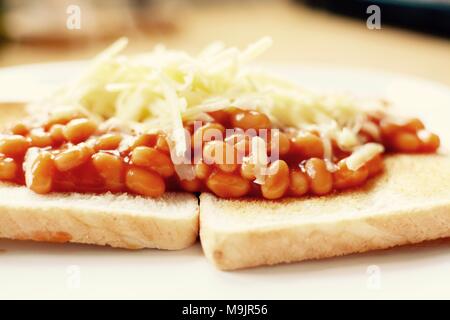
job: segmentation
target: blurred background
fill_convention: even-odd
[[[165,43],[169,48],[180,49],[195,53],[212,40],[222,40],[230,45],[243,46],[265,35],[271,35],[274,40],[274,46],[263,58],[266,62],[308,64],[366,68],[405,73],[423,77],[450,85],[450,0],[433,1],[429,0],[413,1],[402,0],[378,1],[348,0],[304,0],[238,0],[86,0],[0,0],[0,66],[5,66],[61,60],[73,60],[89,58],[120,36],[126,35],[131,39],[128,53],[151,49],[157,43]],[[381,29],[367,27],[366,21],[374,11],[367,13],[367,8],[374,3],[381,9]]]

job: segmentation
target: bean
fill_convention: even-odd
[[[20,157],[24,155],[31,146],[30,141],[24,137],[20,135],[11,135],[0,138],[0,152],[8,157]]]
[[[304,167],[309,179],[310,188],[313,193],[319,195],[323,195],[329,193],[332,189],[333,185],[333,181],[332,174],[327,170],[325,162],[321,159],[317,158],[312,158],[307,160]]]
[[[338,166],[338,170],[333,173],[334,188],[339,189],[345,189],[358,186],[362,184],[367,178],[369,174],[369,168],[365,165],[361,166],[358,170],[353,171],[348,168],[344,159],[339,162]]]
[[[154,148],[147,147],[143,146],[139,146],[134,149],[131,154],[131,160],[133,164],[139,166],[151,169],[157,172],[164,177],[169,177],[173,175],[175,171],[173,163],[168,155]]]
[[[267,176],[264,183],[261,187],[261,191],[263,196],[267,199],[277,199],[283,196],[287,190],[289,186],[289,168],[286,162],[282,160],[277,160],[270,165],[269,170],[272,173]]]
[[[77,144],[84,141],[92,135],[97,129],[96,123],[94,121],[84,118],[76,119],[70,121],[64,128],[63,134],[67,141]]]
[[[241,197],[247,194],[250,190],[250,181],[246,180],[238,175],[232,173],[228,173],[218,170],[210,175],[207,180],[207,187],[213,192],[220,197],[228,198],[232,198]]]
[[[289,190],[292,195],[297,196],[301,196],[307,193],[309,188],[308,184],[309,184],[307,175],[301,171],[299,170],[292,170],[290,173],[290,177]]]
[[[125,182],[128,189],[133,192],[142,195],[152,197],[158,197],[162,195],[165,191],[165,183],[162,177],[156,173],[142,168],[133,167],[129,169],[126,174],[126,180]]]

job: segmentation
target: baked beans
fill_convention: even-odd
[[[242,197],[246,195],[250,190],[250,182],[238,175],[233,174],[224,172],[219,170],[216,170],[208,177],[206,185],[213,192],[220,197],[229,198],[233,198]]]
[[[271,123],[268,117],[265,115],[256,111],[243,111],[235,113],[231,116],[231,125],[236,128],[240,128],[244,130],[252,129],[257,130],[264,129],[268,129],[271,127]]]
[[[38,129],[36,130],[32,130],[29,136],[29,137],[31,141],[31,145],[35,147],[43,148],[52,146],[53,142],[53,138],[52,140],[50,133]]]
[[[324,150],[323,143],[320,137],[312,133],[306,132],[301,132],[291,139],[291,148],[293,153],[300,157],[304,159],[315,158],[313,157],[319,158],[323,158]]]
[[[98,128],[96,122],[76,113],[61,114],[51,118],[41,126],[21,122],[9,128],[9,134],[0,135],[0,180],[23,183],[37,193],[47,193],[53,191],[98,192],[129,192],[151,197],[158,197],[167,190],[182,190],[190,192],[210,191],[220,197],[233,198],[247,196],[255,196],[270,199],[278,199],[285,196],[299,197],[307,194],[324,195],[330,192],[359,186],[383,170],[383,157],[378,154],[354,171],[347,167],[346,158],[353,154],[349,149],[341,149],[336,139],[331,139],[332,158],[324,162],[324,144],[318,131],[288,128],[284,130],[273,130],[269,117],[257,111],[242,110],[235,107],[209,113],[213,121],[205,124],[196,130],[193,121],[183,124],[192,136],[191,157],[194,165],[186,167],[193,175],[190,180],[181,179],[171,158],[169,140],[164,132],[156,131],[144,133],[134,133],[119,126],[112,130],[102,123]],[[389,152],[435,152],[440,146],[439,136],[428,131],[420,120],[415,118],[399,122],[380,114],[368,117],[369,125],[363,126],[358,135],[359,141],[376,141],[383,144]],[[265,138],[267,157],[273,156],[278,148],[279,159],[275,159],[265,167],[265,157],[261,158],[251,146],[253,134],[243,131],[250,129],[269,129]],[[236,130],[229,138],[224,136],[226,127]],[[195,154],[196,148],[201,146],[199,154]],[[377,132],[376,137],[367,132]]]
[[[23,156],[31,145],[30,140],[20,135],[10,135],[12,136],[0,137],[0,153],[1,153],[9,157],[19,157]]]
[[[413,119],[409,119],[404,125],[404,128],[409,131],[413,133],[417,132],[417,131],[425,129],[425,127],[423,123],[420,119],[416,118],[411,118]]]
[[[409,153],[416,152],[419,150],[420,146],[420,140],[415,133],[413,133],[406,131],[399,131],[394,134],[394,135],[391,142],[394,149],[398,151],[403,152]]]
[[[166,137],[162,135],[159,135],[157,139],[155,148],[158,150],[163,152],[167,154],[170,154],[170,148]]]
[[[196,178],[195,178],[191,180],[180,180],[179,182],[182,189],[189,192],[200,192],[202,189],[202,182],[200,179]]]
[[[174,166],[169,156],[163,152],[160,151],[154,148],[141,146],[134,149],[131,154],[131,161],[134,165],[143,167],[151,169],[157,172],[164,177],[171,177],[174,173]]]
[[[14,180],[18,171],[18,167],[13,158],[6,158],[0,155],[0,179],[3,180]]]
[[[265,182],[261,187],[261,191],[263,196],[268,199],[276,199],[280,198],[284,195],[287,190],[289,186],[289,168],[286,162],[282,160],[277,160],[270,165],[269,170],[270,174],[265,178]]]
[[[54,159],[55,165],[57,169],[61,172],[68,171],[80,166],[89,160],[92,155],[93,155],[94,151],[91,147],[84,143],[77,145],[72,147],[56,155]]]
[[[195,165],[195,171],[196,177],[202,180],[206,180],[211,172],[211,167],[203,162],[204,161],[200,161],[196,164]]]
[[[203,158],[206,164],[214,164],[222,171],[231,173],[237,169],[236,151],[232,145],[222,141],[212,141],[205,144],[203,151]]]
[[[131,167],[133,168],[129,168],[126,174],[126,185],[129,190],[137,194],[152,197],[158,197],[162,195],[165,191],[165,183],[162,177],[156,173],[145,169],[136,167]]]
[[[401,124],[395,123],[388,119],[380,120],[380,128],[384,143],[391,151],[410,153],[420,152],[429,153],[436,152],[440,145],[440,141],[438,136],[426,130],[422,121],[416,118],[413,118]]]
[[[297,169],[295,169],[290,172],[289,181],[289,190],[291,195],[296,196],[301,196],[307,193],[309,187],[309,183],[307,175],[303,172]]]
[[[20,135],[24,136],[28,134],[29,130],[29,128],[23,123],[20,122],[15,124],[10,128],[10,132],[15,135]]]
[[[380,121],[380,129],[382,136],[383,136],[388,138],[392,136],[398,131],[401,129],[401,126],[393,122],[388,119],[384,119]]]
[[[88,138],[96,131],[97,127],[95,122],[91,120],[84,118],[76,119],[70,121],[64,128],[63,133],[66,140],[75,144],[85,141]]]
[[[131,144],[129,148],[131,150],[133,150],[138,147],[143,146],[150,147],[154,147],[157,142],[158,138],[158,134],[156,133],[146,133],[148,134],[143,134],[135,138],[133,142]]]
[[[247,135],[246,135],[238,133],[230,136],[225,139],[225,142],[229,144],[234,145],[234,147],[236,155],[236,160],[240,163],[242,163],[242,159],[247,156],[249,155],[251,147],[251,138]]]
[[[241,176],[246,179],[252,181],[256,179],[255,174],[255,166],[254,164],[249,162],[250,161],[244,161],[241,166],[240,171]]]
[[[323,195],[328,193],[332,191],[333,185],[333,179],[332,175],[327,168],[324,160],[317,158],[312,158],[307,160],[304,166],[304,170],[309,178],[309,183],[310,189],[314,194],[319,195]]]
[[[224,110],[220,110],[216,111],[210,112],[208,114],[217,122],[223,124],[228,124],[228,123],[230,119],[230,113]]]
[[[52,154],[47,151],[39,151],[34,158],[24,160],[27,161],[33,161],[30,165],[30,172],[25,172],[26,178],[26,184],[28,188],[35,192],[39,194],[44,194],[48,193],[52,190],[55,167]]]
[[[72,120],[79,118],[84,118],[83,114],[81,112],[74,110],[71,110],[67,111],[57,112],[50,115],[48,121],[44,124],[44,128],[47,129],[51,128],[53,125],[58,124],[65,125],[68,123]]]
[[[367,167],[368,171],[368,176],[371,177],[377,174],[382,171],[384,167],[383,162],[381,155],[378,154],[368,161],[365,165]]]
[[[197,129],[192,135],[191,140],[192,148],[201,147],[205,143],[209,141],[223,139],[224,137],[225,127],[218,123],[208,123],[203,126]]]
[[[63,143],[65,142],[64,129],[64,125],[60,124],[55,124],[50,128],[49,133],[51,138],[53,142],[53,143],[58,145]]]
[[[270,143],[268,149],[272,151],[273,150],[278,149],[279,156],[283,156],[289,153],[291,145],[291,143],[288,137],[285,133],[278,131],[274,131],[270,136]]]
[[[440,139],[437,135],[426,130],[420,130],[416,133],[421,143],[420,144],[419,151],[423,152],[427,152],[429,153],[434,152],[439,148],[440,144]]]
[[[118,133],[109,133],[101,136],[96,139],[94,144],[94,148],[96,151],[107,150],[114,150],[118,148],[122,140],[122,135]]]
[[[367,178],[369,174],[369,170],[367,166],[368,165],[364,165],[357,170],[352,170],[348,169],[345,158],[338,163],[338,170],[333,173],[333,184],[336,189],[345,189],[358,186],[364,183]]]
[[[107,190],[114,192],[123,190],[124,184],[123,178],[124,168],[124,164],[120,156],[104,152],[100,152],[95,154],[92,158],[92,162],[101,177],[102,177]]]

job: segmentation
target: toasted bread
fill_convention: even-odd
[[[236,200],[221,199],[209,194],[202,194],[200,198],[200,237],[204,252],[208,259],[221,269],[227,270],[330,257],[421,242],[450,236],[450,157],[442,155],[397,155],[386,158],[386,168],[384,174],[372,180],[364,187],[327,196],[279,200],[275,201],[242,199]]]
[[[69,193],[54,193],[46,195],[37,195],[25,187],[0,183],[0,238],[56,242],[70,242],[101,245],[130,249],[149,248],[167,249],[172,250],[185,248],[191,245],[196,241],[198,234],[198,200],[195,195],[186,193],[168,193],[159,199],[154,199],[124,194],[104,194],[100,195]],[[0,128],[26,115],[23,105],[17,104],[1,104]]]
[[[65,193],[55,193],[44,195],[36,194],[24,187],[0,184],[0,238],[56,242],[71,242],[102,245],[130,249],[149,248],[168,249],[173,250],[186,248],[196,241],[198,233],[198,201],[195,195],[184,193],[167,193],[163,197],[156,199],[147,198],[125,194],[116,195],[110,194],[95,195],[89,194]]]

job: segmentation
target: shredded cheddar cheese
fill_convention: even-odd
[[[384,148],[382,145],[375,143],[367,143],[357,148],[346,160],[347,167],[351,170],[357,170],[368,161],[370,160],[378,154],[384,152]]]
[[[351,96],[327,95],[318,94],[300,87],[296,83],[279,78],[271,74],[252,68],[248,64],[267,50],[272,45],[272,40],[266,37],[250,45],[242,51],[233,47],[227,48],[220,42],[213,43],[195,57],[181,51],[169,50],[162,46],[157,46],[153,51],[143,54],[128,56],[121,54],[127,43],[127,39],[121,38],[94,59],[79,78],[64,86],[41,104],[44,108],[59,105],[77,106],[90,114],[104,119],[115,118],[126,123],[139,123],[142,130],[153,128],[164,130],[168,133],[176,157],[182,158],[187,146],[183,129],[183,120],[211,120],[207,113],[231,106],[247,109],[253,109],[267,114],[272,122],[281,128],[290,127],[301,129],[313,129],[319,131],[324,141],[326,159],[331,159],[332,153],[330,139],[334,139],[342,149],[353,150],[359,146],[357,134],[364,121],[365,109]],[[357,168],[362,160],[381,150],[381,145],[370,144],[358,151],[349,161],[349,168]],[[259,156],[253,160],[259,166],[268,165]],[[256,180],[262,182],[261,177]]]

